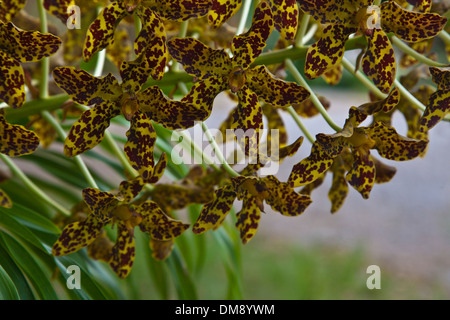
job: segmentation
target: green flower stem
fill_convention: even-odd
[[[3,154],[0,154],[0,157],[4,163],[8,166],[15,176],[20,179],[27,188],[34,194],[39,198],[55,209],[59,212],[67,216],[71,215],[70,211],[63,207],[59,204],[46,195],[39,187],[34,184],[16,164],[7,156]]]
[[[63,103],[67,101],[69,98],[67,94],[60,94],[58,95],[51,96],[45,99],[39,99],[25,102],[22,108],[17,109],[9,108],[5,108],[6,115],[6,119],[10,122],[14,123],[33,115],[39,114],[43,111],[52,111],[57,109],[61,107]]]
[[[416,51],[410,47],[404,42],[398,38],[394,35],[393,34],[390,38],[391,42],[397,47],[405,53],[413,57],[422,63],[423,63],[429,66],[442,67],[446,67],[450,64],[440,63],[428,58],[421,54]]]
[[[310,15],[305,13],[304,13],[301,20],[300,25],[298,32],[296,36],[295,43],[296,47],[301,47],[305,43],[304,39],[307,28],[309,23],[310,17]]]
[[[439,34],[438,36],[443,40],[446,45],[450,45],[450,35],[444,30],[442,30]]]
[[[399,90],[402,96],[403,97],[409,101],[412,105],[423,112],[426,110],[426,106],[421,102],[413,95],[397,80],[395,80],[395,85]],[[450,115],[447,115],[442,119],[446,121],[450,121]]]
[[[217,157],[221,163],[224,169],[231,177],[236,177],[240,175],[237,172],[233,170],[226,160],[213,136],[211,134],[205,122],[202,122],[201,124],[203,132],[204,132],[214,150]]]
[[[364,74],[360,71],[355,72],[354,66],[344,57],[342,61],[344,68],[357,77],[361,82],[364,85],[371,91],[381,99],[386,99],[387,95],[381,92]],[[402,96],[410,102],[414,106],[423,112],[427,108],[416,98],[396,79],[394,82],[394,86],[398,88]],[[443,118],[446,121],[450,121],[450,115]]]
[[[247,19],[249,15],[251,5],[252,1],[250,0],[244,0],[244,3],[242,4],[241,11],[240,20],[236,31],[236,35],[239,35],[243,33],[246,25]]]
[[[217,171],[221,171],[221,170],[218,166],[214,164],[213,160],[203,152],[203,151],[195,142],[191,140],[189,136],[182,131],[173,131],[173,133],[183,138],[183,145],[191,149],[199,156],[207,162],[211,167]],[[181,81],[178,85],[181,92],[185,95],[188,93],[188,90],[185,83]],[[203,162],[202,160],[202,164],[203,166]]]
[[[352,74],[367,88],[378,97],[382,99],[386,99],[387,95],[380,91],[360,70],[356,71],[355,72],[355,68],[352,64],[347,58],[343,57],[341,62],[345,69]]]
[[[75,156],[74,159],[75,162],[81,171],[81,172],[86,179],[90,187],[99,189],[97,184],[96,184],[95,180],[91,174],[85,163],[80,156]],[[61,126],[51,114],[47,111],[43,111],[41,114],[44,119],[51,124],[53,128],[57,131],[57,133],[63,142],[66,138],[66,134]]]
[[[304,125],[300,117],[292,106],[291,106],[286,109],[288,113],[289,113],[296,123],[300,129],[306,137],[311,143],[314,143],[315,139],[310,133]]]
[[[49,58],[48,57],[41,59],[41,76],[39,88],[40,96],[41,99],[45,99],[48,98],[48,76],[50,71]],[[40,21],[40,28],[42,33],[48,33],[47,19],[46,12],[43,5],[43,0],[38,0],[38,6]]]
[[[320,101],[308,84],[297,69],[291,59],[287,58],[285,61],[286,66],[289,71],[299,84],[306,88],[310,93],[310,98],[314,105],[315,105],[319,112],[330,126],[333,129],[338,132],[343,129],[336,125],[325,109]]]

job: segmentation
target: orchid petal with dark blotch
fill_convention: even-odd
[[[11,23],[7,23],[5,24],[0,22],[0,40],[1,46],[0,51],[2,51],[14,59],[20,62],[36,62],[52,55],[58,50],[61,44],[61,40],[57,37],[49,33],[43,33],[36,31],[25,31],[16,27]]]
[[[167,39],[163,22],[152,10],[141,6],[136,12],[137,15],[142,22],[142,28],[134,43],[134,50],[136,59],[132,61],[123,61],[120,67],[120,72],[124,89],[129,92],[136,92],[140,90],[142,86],[148,79],[149,75],[156,80],[161,80],[164,74],[166,65],[169,59],[167,47],[166,43]]]
[[[450,113],[450,70],[443,69],[434,67],[430,67],[430,72],[432,76],[434,82],[437,86],[437,90],[430,96],[428,101],[427,106],[420,120],[420,125],[419,130],[422,132],[426,132],[432,128],[448,114]]]
[[[127,10],[124,1],[115,1],[103,9],[96,19],[91,24],[87,32],[84,44],[83,55],[84,60],[88,61],[98,52],[111,45],[114,40],[114,33],[117,26],[123,18],[130,14]]]
[[[210,229],[215,229],[219,227],[222,223],[228,214],[231,210],[234,202],[236,198],[236,193],[231,185],[226,185],[216,190],[215,195],[215,199],[208,203],[203,206],[199,216],[193,226],[192,231],[196,234],[200,234]]]
[[[137,171],[144,181],[148,180],[153,174],[153,168],[155,163],[153,155],[153,151],[157,136],[150,119],[143,113],[137,113],[132,117],[130,128],[127,132],[127,141],[124,147],[124,151],[132,167]]]
[[[302,160],[294,166],[292,170],[288,179],[288,182],[293,188],[305,185],[312,182],[318,178],[326,171],[330,168],[333,163],[333,158],[328,155],[323,148],[321,144],[316,141],[312,144],[310,155]]]
[[[408,42],[419,42],[436,36],[444,27],[447,21],[447,19],[435,13],[425,13],[413,11],[409,11],[403,8],[394,1],[387,1],[382,3],[380,7],[381,11],[381,24],[386,33],[392,32],[401,39]]]
[[[157,0],[147,0],[143,2],[143,6],[147,7],[158,13],[158,15],[166,20],[177,21],[185,21],[190,19],[197,18],[207,15],[209,10],[211,6],[211,0],[167,0],[163,1]]]
[[[68,225],[64,228],[61,234],[57,240],[54,244],[52,248],[52,254],[57,257],[73,253],[83,248],[93,242],[101,233],[105,223],[101,222],[91,215],[90,215],[84,220],[75,222]]]
[[[296,0],[270,0],[272,10],[274,19],[274,25],[277,31],[279,32],[282,39],[293,40],[296,34],[298,26],[298,20],[299,12]]]
[[[151,238],[156,240],[165,241],[173,239],[181,235],[189,226],[189,225],[177,220],[175,220],[167,216],[158,205],[155,201],[147,201],[142,204],[135,207],[136,212],[142,216],[142,221],[139,225],[140,230],[149,234]]]
[[[293,82],[287,82],[281,79],[274,77],[268,70],[266,66],[262,65],[251,69],[246,72],[248,84],[251,90],[257,94],[259,98],[272,105],[275,107],[285,108],[302,102],[310,96],[310,93],[303,87]]]
[[[71,15],[68,11],[69,8],[75,5],[76,5],[75,0],[44,0],[43,5],[46,10],[52,15],[58,18],[62,23],[66,24],[68,20]]]
[[[241,6],[243,0],[211,0],[211,6],[208,15],[208,22],[213,28],[217,28],[229,19],[236,13],[237,13]]]
[[[109,264],[113,271],[121,278],[127,277],[131,270],[133,265],[136,253],[135,245],[135,241],[132,233],[126,224],[122,222],[117,224],[117,237],[116,242],[112,249],[112,254],[110,258]]]
[[[0,114],[0,153],[7,155],[11,157],[17,157],[33,153],[38,147],[40,142],[38,136],[33,132],[20,125],[15,125],[8,123],[2,114]]]
[[[362,148],[357,148],[353,150],[354,163],[350,171],[346,173],[346,178],[347,182],[361,194],[364,199],[368,199],[371,191],[375,182],[375,177],[376,173],[375,164],[372,160],[369,150]]]
[[[1,1],[0,2],[0,21],[8,22],[12,20],[19,12],[21,10],[25,7],[27,0],[3,0]]]
[[[396,63],[394,49],[389,39],[383,30],[374,28],[370,36],[366,36],[368,40],[368,49],[362,60],[362,68],[364,72],[383,93],[389,93],[395,81],[396,69]]]
[[[106,102],[104,102],[83,112],[81,116],[72,126],[66,138],[64,145],[64,154],[69,157],[73,157],[91,149],[98,145],[103,140],[105,131],[109,127],[111,118],[119,115],[121,111],[117,105]]]
[[[366,129],[368,135],[376,142],[374,147],[382,157],[390,160],[401,161],[411,160],[421,155],[426,149],[429,141],[416,140],[399,135],[394,128],[387,126],[380,122],[377,122]]]
[[[323,31],[321,38],[311,46],[308,48],[305,67],[305,74],[308,79],[315,79],[322,75],[326,72],[339,66],[345,51],[345,44],[351,34],[357,31],[357,29],[353,27],[347,27],[343,25],[329,24]]]
[[[214,75],[227,75],[231,70],[231,60],[227,53],[222,49],[213,49],[207,46],[195,38],[173,38],[168,43],[169,52],[174,59],[183,66],[185,71],[192,76],[202,80],[210,77]]]
[[[95,77],[86,71],[72,67],[58,67],[54,69],[53,74],[56,84],[69,95],[73,101],[83,105],[89,106],[106,102],[117,100],[123,92],[116,78],[110,73],[102,77]]]
[[[262,52],[266,45],[266,41],[270,35],[273,29],[273,14],[267,1],[263,0],[256,8],[252,20],[252,26],[246,33],[234,37],[232,41],[231,50],[233,54],[233,67],[238,67],[246,70]]]
[[[83,198],[89,209],[91,213],[95,218],[97,220],[104,223],[107,223],[111,221],[113,217],[113,210],[118,206],[119,202],[116,196],[108,192],[104,192],[94,188],[87,188],[82,191]]]
[[[141,112],[146,114],[149,119],[161,124],[165,127],[172,130],[179,129],[185,129],[194,126],[196,122],[205,120],[209,115],[211,110],[205,108],[212,108],[212,100],[208,106],[197,103],[197,100],[190,101],[184,98],[181,101],[171,100],[166,96],[158,86],[152,86],[139,93],[138,98]],[[206,90],[211,90],[211,88],[206,88]],[[200,94],[202,98],[205,95]],[[198,99],[204,99],[199,97]]]
[[[271,175],[262,179],[265,183],[267,187],[268,191],[268,196],[265,200],[272,208],[274,210],[286,216],[296,216],[302,214],[306,209],[312,202],[309,196],[300,194],[294,191],[288,183],[280,182],[275,176]]]
[[[25,78],[23,70],[21,64],[16,60],[12,58],[7,54],[1,51],[0,52],[0,99],[4,101],[13,108],[20,108],[24,103],[26,98],[25,89]]]
[[[12,208],[13,204],[10,198],[4,191],[0,189],[0,207],[8,208]]]
[[[243,244],[245,244],[252,239],[255,234],[258,227],[261,216],[261,212],[255,197],[248,196],[243,199],[242,209],[236,214],[237,219],[236,226],[240,234],[241,239]]]

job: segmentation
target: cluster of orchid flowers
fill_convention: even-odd
[[[330,1],[308,0],[260,0],[255,6],[251,26],[247,32],[231,37],[224,47],[212,48],[196,37],[169,37],[171,25],[189,20],[214,30],[222,27],[240,8],[241,0],[158,1],[147,0],[87,1],[61,0],[43,0],[45,9],[65,23],[70,16],[67,9],[76,2],[93,21],[84,32],[83,45],[78,54],[87,62],[104,48],[117,67],[120,80],[111,73],[97,78],[85,70],[69,66],[58,66],[53,69],[54,82],[74,103],[92,107],[83,112],[71,128],[64,143],[64,155],[73,157],[92,149],[102,141],[112,119],[122,114],[130,123],[124,150],[127,159],[138,175],[122,182],[117,193],[104,192],[95,188],[84,189],[82,193],[85,206],[83,218],[67,224],[53,247],[53,254],[58,257],[88,247],[90,256],[107,262],[120,277],[126,277],[130,272],[135,256],[134,231],[136,227],[150,235],[154,256],[159,259],[167,258],[174,240],[190,226],[171,217],[170,212],[195,203],[205,204],[191,230],[197,234],[220,227],[237,199],[243,201],[235,223],[244,244],[255,235],[265,203],[282,215],[295,216],[302,214],[311,202],[310,193],[322,183],[327,172],[334,174],[329,195],[332,204],[331,212],[337,212],[345,200],[349,184],[367,199],[374,184],[390,181],[395,173],[395,168],[385,164],[370,153],[374,148],[382,158],[399,161],[409,160],[425,154],[428,143],[427,132],[450,112],[450,71],[432,66],[429,70],[437,87],[435,91],[422,87],[413,93],[416,83],[412,75],[401,80],[406,88],[427,106],[422,115],[404,99],[395,84],[397,64],[394,49],[389,38],[391,34],[425,52],[433,39],[445,26],[447,19],[431,11],[431,1],[413,1],[413,10],[404,9],[411,3],[389,0],[374,8],[374,0]],[[351,109],[342,130],[332,134],[318,133],[312,144],[310,155],[296,164],[286,182],[281,182],[273,175],[258,177],[258,171],[268,160],[258,156],[259,162],[231,175],[225,170],[213,171],[195,165],[184,179],[175,184],[158,183],[167,165],[167,157],[164,153],[156,163],[153,152],[157,136],[153,124],[157,123],[170,130],[187,129],[211,116],[215,96],[224,91],[231,92],[238,104],[224,123],[224,128],[263,131],[263,117],[267,118],[269,127],[286,131],[278,111],[294,106],[298,114],[305,117],[318,114],[309,98],[312,93],[302,86],[273,75],[266,65],[255,65],[255,60],[262,53],[273,30],[277,30],[285,46],[293,45],[301,20],[302,15],[308,15],[321,27],[317,41],[307,49],[304,74],[310,79],[339,73],[346,43],[350,36],[361,35],[367,39],[367,45],[359,59],[360,68],[380,91],[388,96]],[[56,53],[63,42],[53,34],[21,30],[12,23],[27,1],[2,0],[0,4],[0,97],[10,108],[20,108],[24,103],[26,78],[20,63],[39,61]],[[2,113],[0,152],[11,157],[30,154],[38,148],[40,141],[38,135],[23,126],[8,123]],[[193,87],[179,100],[170,99],[158,85],[147,86],[150,77],[157,82],[163,78],[168,66],[179,63],[193,79]],[[130,59],[126,48],[113,50],[123,35],[119,23],[133,15],[142,24],[133,44],[134,60]],[[288,146],[285,134],[281,138],[278,161],[295,155],[303,141],[303,136]],[[401,110],[409,123],[407,137],[401,136],[391,125],[390,120],[395,110]],[[102,230],[108,225],[116,225],[118,238],[112,243]],[[81,37],[70,30],[66,40],[73,46]],[[11,207],[11,202],[5,193],[0,192],[2,206]],[[98,16],[92,18],[92,7],[104,5]],[[258,144],[245,148],[247,154],[259,151]],[[144,197],[138,197],[146,185],[153,185]],[[369,126],[360,126],[369,115],[374,119]],[[64,58],[77,50],[65,46]]]

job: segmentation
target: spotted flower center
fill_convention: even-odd
[[[348,138],[348,141],[356,148],[363,147],[367,147],[367,149],[372,149],[375,145],[375,141],[368,136],[364,131],[356,130],[355,131],[352,136]]]
[[[234,93],[238,92],[244,85],[246,81],[245,72],[245,71],[242,67],[238,66],[234,68],[233,68],[229,74],[228,75],[228,82],[230,90]]]
[[[125,118],[130,122],[136,112],[140,110],[139,101],[138,103],[137,97],[133,94],[134,95],[127,94],[129,93],[124,93],[121,98],[121,106],[122,112]]]

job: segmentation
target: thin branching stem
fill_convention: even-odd
[[[399,48],[400,50],[409,55],[413,57],[422,63],[428,65],[428,66],[441,67],[446,67],[450,65],[447,63],[441,63],[433,60],[419,53],[413,49],[404,42],[398,38],[394,35],[393,34],[390,38],[392,44]]]
[[[316,95],[312,90],[308,84],[300,73],[295,66],[291,59],[287,58],[285,62],[286,67],[299,84],[306,88],[310,93],[310,98],[313,103],[319,112],[330,126],[333,129],[338,132],[342,130],[342,128],[335,124],[333,120],[328,113]]]
[[[296,47],[302,47],[305,42],[304,38],[306,33],[310,18],[310,15],[305,13],[304,14],[300,22],[300,24],[297,35],[296,36],[295,43]]]

